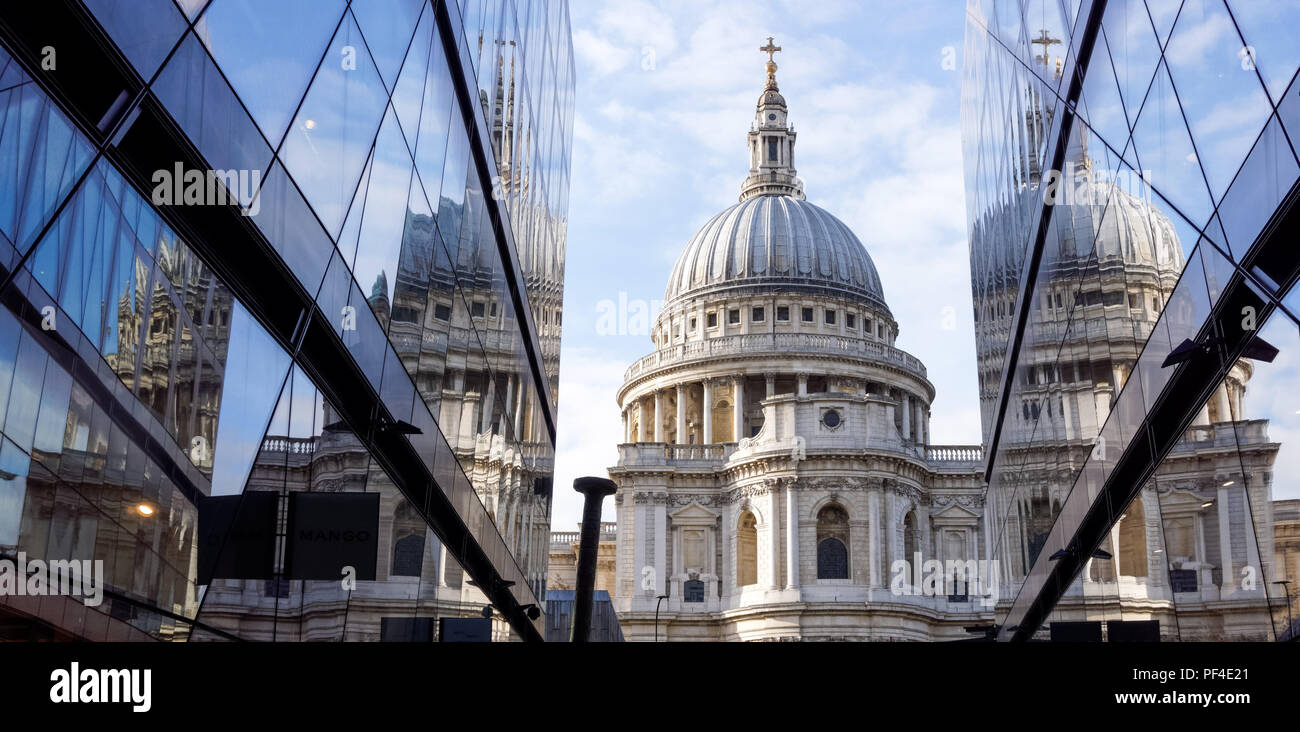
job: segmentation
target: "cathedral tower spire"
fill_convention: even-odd
[[[769,36],[767,44],[758,49],[769,56],[765,66],[767,75],[765,88],[757,104],[755,120],[748,135],[751,164],[748,176],[742,186],[740,201],[759,195],[787,195],[803,200],[804,196],[801,182],[797,178],[793,157],[796,133],[788,123],[786,102],[779,90],[775,75],[778,68],[773,55],[782,49],[774,44],[774,39]]]

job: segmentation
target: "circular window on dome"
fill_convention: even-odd
[[[768,119],[769,121],[773,121],[776,119],[776,115],[773,113],[769,113],[768,115]]]
[[[842,418],[840,412],[836,409],[829,409],[824,412],[821,420],[823,425],[830,430],[838,429],[842,424]]]

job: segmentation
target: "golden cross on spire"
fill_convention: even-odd
[[[1051,38],[1047,29],[1042,29],[1039,37],[1031,39],[1031,44],[1042,44],[1043,48],[1042,55],[1035,56],[1035,60],[1041,62],[1045,67],[1048,62],[1048,51],[1051,45],[1061,44],[1061,40]]]
[[[759,48],[760,51],[769,53],[769,63],[774,63],[774,53],[782,50],[781,47],[773,45],[774,38],[769,36],[767,45]]]

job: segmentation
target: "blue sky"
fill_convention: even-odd
[[[766,55],[757,50],[772,35],[779,46],[777,77],[798,136],[795,160],[809,199],[848,223],[863,242],[879,270],[888,302],[901,327],[898,345],[924,360],[938,392],[933,409],[932,438],[936,443],[971,444],[980,442],[959,126],[960,59],[964,29],[964,3],[957,0],[851,2],[779,0],[716,3],[572,0],[571,13],[577,71],[576,112],[568,234],[554,528],[567,530],[580,520],[581,500],[571,489],[573,477],[602,474],[615,462],[621,428],[615,393],[629,364],[652,350],[648,334],[607,334],[598,329],[602,301],[661,301],[672,265],[694,232],[712,215],[735,202],[747,170],[746,134],[763,84]],[[605,503],[605,520],[613,520],[613,500]]]

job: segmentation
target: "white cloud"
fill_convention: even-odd
[[[617,444],[623,440],[621,418],[614,396],[628,365],[626,360],[608,357],[597,349],[579,347],[565,349],[561,371],[554,497],[552,511],[552,530],[571,530],[581,518],[583,498],[573,490],[573,479],[585,476],[607,477],[606,469],[617,462]],[[603,520],[614,520],[613,498],[605,500]]]
[[[584,72],[598,77],[617,73],[630,63],[633,57],[631,50],[614,45],[607,40],[587,30],[578,30],[573,35],[573,42],[576,57]]]

